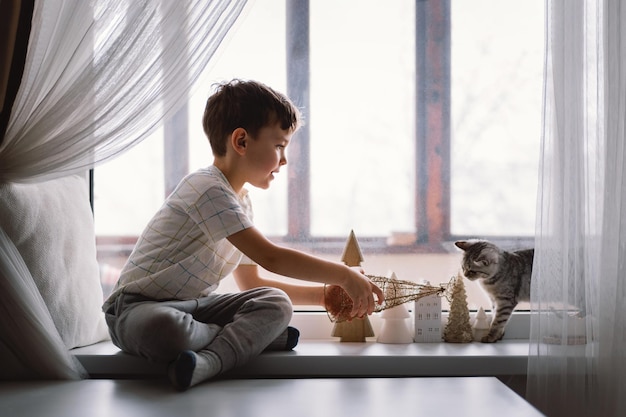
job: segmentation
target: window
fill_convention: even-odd
[[[296,136],[288,151],[289,165],[281,171],[269,191],[251,189],[256,225],[275,241],[338,260],[349,232],[354,229],[365,258],[364,267],[368,273],[388,276],[392,271],[401,279],[447,282],[460,268],[460,254],[451,244],[456,238],[485,237],[507,246],[530,243],[534,232],[535,196],[540,133],[543,56],[543,2],[460,0],[433,2],[410,0],[289,1],[257,0],[251,3],[236,29],[222,46],[219,61],[207,70],[206,79],[178,116],[133,150],[94,171],[96,229],[105,290],[111,285],[140,232],[182,175],[212,162],[211,152],[201,128],[202,109],[213,82],[234,78],[254,78],[288,94],[303,110],[307,124]],[[488,300],[475,283],[467,285],[469,308],[490,307]],[[224,282],[221,291],[234,290],[234,283]]]

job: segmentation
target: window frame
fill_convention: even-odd
[[[415,0],[416,125],[415,130],[415,210],[414,217],[415,233],[411,243],[389,244],[387,236],[359,237],[359,244],[364,252],[383,254],[422,253],[447,253],[456,250],[451,242],[478,236],[452,235],[451,229],[451,0],[444,0],[435,2]],[[274,242],[319,254],[340,254],[345,244],[345,237],[316,237],[311,235],[310,142],[310,131],[305,123],[298,133],[298,140],[290,144],[289,154],[290,162],[287,166],[288,183],[287,188],[287,235],[270,237]],[[309,108],[310,87],[309,0],[291,0],[286,2],[286,29],[287,95],[305,109]],[[189,170],[188,142],[180,139],[189,137],[187,125],[188,105],[184,105],[178,113],[164,123],[163,135],[165,154],[169,156],[164,162],[165,197]],[[137,239],[132,236],[98,236],[98,243],[101,251],[110,252],[116,247],[129,254]],[[534,238],[521,236],[480,236],[506,248],[527,247],[532,245]],[[92,171],[91,180],[92,207],[94,175]]]
[[[477,236],[452,235],[451,229],[451,0],[435,2],[415,0],[415,63],[416,67],[415,97],[416,101],[415,136],[415,208],[414,217],[415,233],[411,243],[389,244],[387,236],[358,236],[359,244],[366,258],[371,253],[379,255],[409,254],[453,253],[458,251],[452,242]],[[309,127],[305,124],[298,133],[298,140],[291,143],[289,149],[287,215],[287,235],[269,237],[272,241],[315,254],[338,258],[345,247],[346,237],[317,237],[311,235],[310,142]],[[291,0],[286,2],[287,66],[287,95],[307,110],[310,95],[309,0]],[[164,161],[165,197],[187,172],[189,164],[188,145],[182,138],[188,138],[187,119],[189,105],[184,105],[176,115],[165,122],[163,130],[164,149],[168,158]],[[97,236],[98,257],[127,258],[137,242],[137,236]],[[325,312],[316,310],[298,309],[296,316],[310,338],[327,338],[329,325]],[[505,248],[531,247],[535,238],[519,236],[481,236]],[[513,318],[507,337],[517,338],[528,334],[528,319],[524,316]],[[94,175],[92,171],[90,195],[93,203]]]
[[[454,235],[450,231],[451,220],[451,49],[451,0],[444,0],[436,2],[415,0],[416,44],[415,56],[416,68],[416,104],[415,215],[415,234],[412,244],[387,244],[388,237],[359,237],[359,243],[364,251],[379,253],[439,253],[453,250],[451,242],[476,236]],[[290,145],[290,163],[287,167],[289,181],[288,188],[288,226],[286,236],[272,236],[272,240],[315,253],[341,253],[345,239],[328,237],[313,237],[311,231],[310,162],[309,158],[310,140],[309,129],[305,124],[298,133],[298,139]],[[309,0],[287,1],[287,94],[305,109],[310,108],[308,100],[310,96],[309,37]],[[533,237],[508,236],[484,237],[504,247],[530,246],[533,241]]]
[[[412,244],[388,245],[386,237],[359,238],[362,248],[380,253],[435,252],[448,251],[441,245],[452,238],[450,231],[450,33],[450,0],[427,2],[416,0],[416,109],[416,143],[415,238]],[[298,132],[298,140],[290,145],[290,158],[292,163],[287,166],[289,181],[288,196],[298,195],[298,198],[288,198],[288,232],[284,238],[272,237],[277,240],[321,253],[334,253],[342,249],[337,245],[343,245],[344,240],[329,238],[314,238],[310,232],[310,162],[309,157],[310,139],[309,130],[306,125]],[[287,58],[288,96],[294,98],[305,109],[309,109],[309,0],[287,2]]]

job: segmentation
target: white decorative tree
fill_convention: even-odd
[[[490,320],[482,306],[481,306],[478,311],[475,317],[473,325],[473,331],[474,341],[481,341],[483,337],[487,335],[489,331],[490,325]]]
[[[413,340],[409,327],[407,325],[407,320],[410,316],[409,312],[404,304],[399,305],[388,309],[383,310],[381,314],[381,318],[383,321],[377,340],[380,343],[398,344],[405,343],[411,343]],[[391,273],[391,280],[397,280],[395,273]]]

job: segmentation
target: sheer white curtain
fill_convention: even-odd
[[[214,53],[246,4],[246,0],[146,0],[142,1],[128,0],[87,1],[81,0],[36,0],[25,70],[4,140],[0,146],[0,182],[35,182],[82,172],[124,151],[145,137],[166,117],[175,112],[186,99],[188,90],[207,67]],[[3,312],[9,312],[11,319],[0,320],[2,339],[0,350],[16,354],[26,352],[43,377],[76,378],[83,376],[82,369],[67,352],[23,260],[6,234],[0,229],[0,292],[3,296]],[[168,59],[163,59],[163,51],[167,51]]]
[[[625,165],[626,81],[626,5],[619,0],[547,0],[547,30],[544,114],[535,260],[532,289],[531,343],[528,371],[527,399],[549,416],[626,416],[626,181]]]
[[[242,0],[184,0],[103,1],[54,0],[36,2],[26,67],[19,93],[13,108],[5,139],[0,148],[0,181],[30,181],[62,176],[81,171],[120,153],[145,136],[166,116],[178,109],[195,79],[205,70],[210,59],[246,3]],[[186,48],[180,48],[181,38]],[[163,50],[168,52],[165,60]]]

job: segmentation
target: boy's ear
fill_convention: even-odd
[[[232,133],[230,139],[231,145],[236,152],[241,155],[245,154],[248,138],[246,129],[240,128],[236,128]]]

